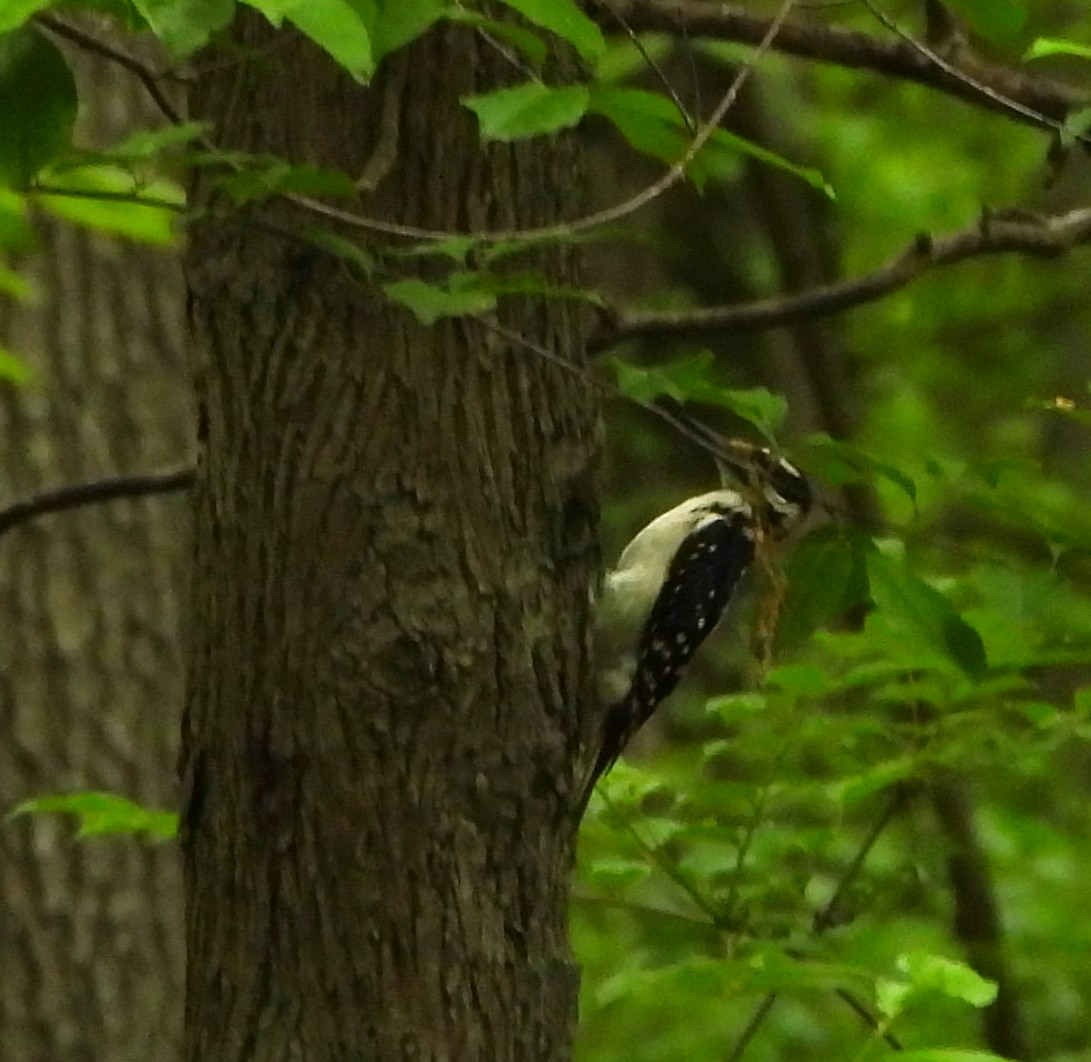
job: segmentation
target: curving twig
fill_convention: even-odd
[[[185,490],[192,486],[195,475],[195,465],[181,465],[175,467],[143,474],[116,476],[44,490],[14,503],[0,510],[0,535],[21,524],[43,515],[116,499],[141,497]]]
[[[87,51],[112,61],[135,75],[164,116],[174,125],[183,124],[183,117],[160,86],[159,81],[162,77],[141,60],[116,45],[103,41],[79,27],[56,16],[40,13],[33,18],[35,22],[50,33],[75,44]]]

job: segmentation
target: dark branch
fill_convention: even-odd
[[[20,524],[40,516],[83,506],[123,498],[133,498],[181,491],[189,488],[194,480],[195,469],[191,464],[146,474],[114,477],[64,486],[42,491],[0,510],[0,536]]]
[[[945,237],[934,239],[926,234],[919,235],[913,245],[890,263],[870,274],[817,287],[803,292],[746,303],[667,312],[619,313],[613,324],[592,343],[595,352],[627,339],[660,337],[712,330],[765,329],[790,325],[806,319],[829,315],[878,299],[904,287],[930,270],[972,258],[1004,253],[1016,253],[1043,258],[1059,258],[1077,246],[1091,244],[1091,207],[1084,207],[1056,216],[1013,212],[984,216],[979,223]]]
[[[1002,112],[1023,122],[1055,130],[1061,127],[1070,113],[1088,103],[1087,94],[1055,81],[980,59],[967,46],[941,56],[944,65],[939,65],[935,54],[905,38],[887,42],[862,32],[824,24],[800,15],[785,21],[771,46],[774,50],[786,54],[913,81],[983,107]],[[709,2],[705,0],[631,0],[613,5],[634,31],[684,32],[688,37],[704,36],[748,44],[761,40],[771,21],[737,4]]]
[[[931,789],[933,805],[941,831],[948,845],[948,878],[954,905],[954,929],[968,961],[979,974],[997,983],[997,997],[984,1009],[983,1018],[988,1048],[1006,1058],[1024,1060],[1032,1058],[1019,997],[1005,953],[1003,928],[990,866],[979,836],[974,806],[964,783],[952,776],[936,782]]]
[[[51,15],[37,14],[34,21],[53,35],[71,42],[89,52],[111,60],[134,74],[142,84],[163,115],[174,125],[182,124],[182,116],[159,84],[160,76],[141,60],[113,44],[101,40],[77,26]]]

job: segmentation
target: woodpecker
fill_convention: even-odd
[[[584,790],[584,803],[600,777],[612,766],[632,736],[676,686],[687,663],[723,617],[763,538],[782,539],[807,515],[812,503],[811,485],[801,471],[766,449],[732,441],[718,457],[721,473],[740,482],[739,490],[727,487],[687,499],[647,524],[621,552],[616,568],[606,574],[596,610],[596,650],[600,664],[597,677],[599,703],[610,706],[605,711],[598,755]]]

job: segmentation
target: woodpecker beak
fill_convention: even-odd
[[[812,490],[806,475],[783,458],[777,458],[769,449],[738,440],[721,440],[714,458],[726,483],[732,479],[758,494],[766,503],[770,527],[775,537],[786,535],[795,524],[808,514],[813,502]]]

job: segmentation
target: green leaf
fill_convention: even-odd
[[[634,39],[619,35],[607,38],[607,49],[595,64],[594,79],[596,86],[604,84],[615,84],[631,79],[647,70],[649,60],[660,64],[675,48],[675,38],[668,33],[639,33],[639,47]]]
[[[914,776],[918,772],[919,764],[915,757],[906,756],[877,764],[858,774],[832,782],[826,788],[828,795],[840,805],[847,808]]]
[[[81,821],[77,835],[82,838],[117,833],[146,833],[155,838],[165,840],[173,838],[177,832],[177,815],[145,807],[117,794],[90,791],[67,794],[49,795],[22,802],[11,813],[12,817],[33,813],[65,813],[77,815]]]
[[[896,467],[875,458],[859,447],[833,439],[822,432],[807,438],[806,445],[811,455],[810,463],[814,465],[816,473],[823,479],[834,484],[867,483],[873,477],[885,479],[904,492],[915,507],[917,502],[917,490],[913,479]]]
[[[889,1019],[897,1017],[901,1012],[913,990],[912,986],[905,982],[881,977],[876,984],[876,1004],[879,1011],[883,1016]]]
[[[482,137],[486,140],[508,141],[550,133],[573,126],[582,119],[587,109],[589,94],[586,86],[574,85],[557,88],[531,81],[514,87],[476,96],[463,97],[461,102],[478,116]]]
[[[443,239],[431,240],[410,244],[404,247],[387,249],[389,254],[393,257],[411,258],[436,257],[446,258],[460,265],[464,264],[470,252],[479,246],[479,240],[471,235],[456,235]]]
[[[896,964],[916,989],[937,992],[949,997],[961,1000],[977,1008],[988,1006],[996,999],[997,987],[995,983],[984,978],[966,964],[943,956],[921,953],[901,955]]]
[[[812,664],[799,663],[781,665],[772,669],[766,679],[766,686],[794,697],[816,698],[828,692],[831,685],[829,675],[822,668]]]
[[[652,870],[646,861],[614,857],[604,857],[593,860],[588,868],[588,877],[593,885],[613,895],[648,879]]]
[[[1023,55],[1024,62],[1057,55],[1075,56],[1080,58],[1091,59],[1091,46],[1062,38],[1039,37],[1035,40]]]
[[[153,130],[137,130],[117,143],[99,152],[89,153],[88,162],[132,162],[150,159],[172,148],[186,144],[206,136],[212,131],[212,122],[188,122],[178,125],[169,125]]]
[[[777,627],[777,643],[785,648],[797,645],[816,630],[845,615],[848,610],[869,599],[864,548],[859,536],[847,535],[839,528],[830,526],[813,532],[793,551],[787,565],[788,592]]]
[[[61,52],[54,44],[32,30],[19,30],[0,37],[0,184],[23,189],[41,168],[58,156],[70,144],[77,106],[76,86]]]
[[[224,176],[217,183],[219,187],[232,197],[237,204],[242,204],[270,196],[294,193],[315,196],[354,198],[358,192],[353,181],[344,173],[308,165],[293,166],[278,160],[260,169],[250,169]]]
[[[25,197],[11,189],[0,187],[0,249],[16,254],[26,253],[36,247],[36,236],[27,219],[27,205]]]
[[[505,5],[519,13],[526,19],[567,41],[588,61],[593,62],[605,52],[606,44],[602,32],[596,24],[584,14],[572,0],[501,0]]]
[[[796,992],[819,990],[825,992],[847,989],[864,992],[871,988],[872,978],[861,968],[849,965],[793,958],[771,949],[744,962],[730,963],[727,968],[731,973],[730,980],[732,987],[744,992]]]
[[[490,18],[475,12],[459,8],[447,12],[446,18],[450,21],[467,25],[487,33],[513,46],[537,66],[543,64],[548,56],[548,47],[541,37],[519,25]]]
[[[21,301],[30,301],[35,294],[36,290],[24,277],[0,263],[0,293]]]
[[[723,149],[731,148],[741,155],[746,155],[775,168],[786,172],[802,180],[831,200],[836,201],[837,196],[833,187],[824,177],[820,171],[812,167],[802,166],[750,140],[721,129],[714,133],[710,142]]]
[[[726,409],[752,424],[768,439],[782,422],[787,410],[785,399],[762,388],[732,389],[724,386],[716,376],[716,358],[710,351],[698,351],[661,365],[648,368],[633,366],[617,359],[612,362],[616,375],[617,386],[626,397],[647,404],[663,394],[680,402],[695,401]]]
[[[686,154],[692,139],[692,133],[675,103],[663,94],[634,89],[597,84],[592,86],[589,111],[609,119],[634,149],[672,165]],[[700,190],[710,178],[729,179],[737,174],[741,157],[748,156],[791,173],[834,199],[833,191],[820,172],[812,168],[800,166],[749,140],[723,130],[717,130],[687,165],[687,175]]]
[[[235,8],[235,0],[133,0],[134,5],[174,60],[186,58],[205,45],[213,34],[225,28],[231,21]]]
[[[687,152],[691,139],[691,133],[676,105],[664,95],[643,90],[614,87],[597,84],[592,87],[588,110],[605,118],[613,124],[633,149],[672,166]],[[738,173],[740,160],[736,151],[725,152],[714,136],[687,165],[687,175],[698,189],[702,189],[710,178],[730,179]]]
[[[0,345],[0,379],[16,386],[24,386],[32,382],[34,375],[30,366],[24,361],[10,351]]]
[[[980,678],[988,670],[983,642],[978,632],[962,619],[944,595],[908,570],[903,562],[889,557],[876,547],[867,551],[867,567],[869,586],[872,599],[893,631],[902,636],[913,646],[929,650],[949,659],[971,678]]]
[[[383,284],[383,291],[389,298],[411,310],[422,324],[431,325],[443,317],[462,316],[484,312],[493,309],[496,304],[496,296],[490,293],[472,289],[464,290],[451,290],[416,279],[406,279]]]
[[[24,25],[34,14],[55,4],[58,0],[0,0],[0,34],[7,33]]]
[[[973,29],[984,37],[1000,43],[1013,41],[1019,34],[1025,25],[1027,16],[1026,5],[1022,0],[948,0],[950,7],[962,15]]]
[[[333,58],[357,81],[365,84],[373,75],[377,64],[371,35],[378,16],[374,0],[243,0],[249,5],[260,11],[273,25],[279,27],[284,20],[293,24]]]
[[[455,273],[451,278],[449,286],[454,290],[474,290],[496,295],[523,295],[556,298],[589,303],[598,306],[603,306],[602,296],[595,290],[555,284],[542,274],[530,272],[523,273],[491,274],[483,272]]]
[[[379,63],[384,57],[406,46],[424,34],[435,23],[455,10],[446,0],[379,0],[379,11],[371,31],[375,65]]]
[[[756,427],[766,438],[770,438],[775,431],[782,425],[787,414],[787,401],[783,396],[769,391],[762,387],[734,389],[720,387],[713,393],[708,393],[700,400],[729,410]]]
[[[314,227],[300,230],[299,235],[304,239],[325,251],[334,255],[353,268],[358,269],[361,276],[369,277],[373,274],[376,264],[375,259],[363,244],[358,241],[323,228]]]
[[[151,244],[166,245],[173,243],[176,236],[175,228],[185,201],[183,192],[178,186],[164,179],[142,184],[126,170],[103,166],[87,166],[43,175],[42,189],[62,190],[70,194],[52,194],[48,191],[38,191],[35,198],[40,205],[56,216],[87,227]]]

